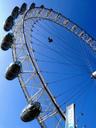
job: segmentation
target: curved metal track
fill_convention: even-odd
[[[65,17],[61,14],[49,9],[37,7],[36,8],[26,11],[26,13],[22,16],[21,14],[19,17],[16,21],[16,22],[13,29],[14,36],[15,38],[14,45],[12,46],[13,50],[13,55],[14,61],[17,60],[21,61],[22,63],[22,71],[18,78],[22,89],[26,98],[27,102],[34,101],[38,101],[41,103],[42,107],[42,112],[38,118],[37,120],[42,128],[49,128],[47,121],[48,122],[52,122],[52,127],[55,128],[64,128],[66,117],[65,113],[63,111],[59,106],[56,101],[54,97],[48,88],[46,83],[44,79],[36,62],[34,55],[34,51],[32,47],[31,41],[32,41],[30,34],[31,32],[32,34],[32,26],[34,26],[38,20],[43,19],[49,20],[64,27],[69,31],[76,35],[76,36],[84,41],[95,51],[96,49],[96,40],[92,37],[90,35],[77,25],[75,24],[67,18]],[[27,23],[28,25],[30,27],[27,27]],[[28,21],[31,20],[31,23]],[[27,33],[26,31],[27,29]]]

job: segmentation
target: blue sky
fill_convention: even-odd
[[[19,115],[23,107],[25,106],[26,102],[24,98],[23,94],[19,85],[19,84],[18,80],[10,81],[12,82],[6,80],[4,77],[6,68],[12,61],[11,50],[4,52],[0,50],[0,60],[1,64],[0,69],[0,128],[13,128],[11,127],[18,128],[22,128],[20,127],[29,128],[39,128],[39,126],[37,122],[35,121],[26,124],[21,121],[19,117]],[[95,38],[96,36],[96,1],[94,0],[60,0],[62,1],[54,0],[34,0],[35,4],[39,6],[39,5],[44,4],[46,7],[51,8],[52,8],[57,11],[62,13],[64,15],[69,18],[83,28],[90,34]],[[96,95],[95,90],[96,92],[96,85],[94,81],[94,89],[92,89],[89,93],[88,91],[88,96],[86,96],[82,103],[83,103],[84,106],[85,104],[84,111],[86,113],[84,117],[80,117],[80,125],[86,124],[87,126],[87,128],[91,128],[95,127],[95,118],[96,112],[95,107],[96,109],[96,103],[95,99]],[[20,0],[16,0],[12,1],[8,0],[2,0],[4,1],[0,1],[1,2],[0,7],[0,41],[2,41],[2,39],[5,34],[5,33],[3,30],[3,25],[6,18],[7,17],[9,16],[14,6],[18,5],[19,6],[24,2],[26,2],[29,6],[33,1],[31,0],[24,0],[26,1]],[[95,60],[90,60],[95,63]],[[87,109],[86,111],[86,107],[87,105]],[[79,113],[78,116],[79,118]]]

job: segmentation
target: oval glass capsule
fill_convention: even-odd
[[[18,17],[19,13],[19,7],[17,5],[13,10],[11,14],[14,19],[16,19]]]
[[[37,118],[39,115],[41,111],[41,104],[39,102],[36,102],[29,104],[22,112],[20,117],[22,121],[27,122],[31,121]]]
[[[30,6],[29,10],[30,8],[30,10],[35,8],[35,3],[32,3]]]
[[[4,38],[1,44],[1,49],[5,51],[9,49],[9,47],[10,49],[14,41],[14,35],[12,33],[8,33]]]
[[[21,62],[19,61],[14,62],[16,63],[11,63],[8,68],[6,72],[6,75],[5,76],[7,80],[11,80],[15,79],[18,75],[19,73],[20,75],[21,69],[22,65],[21,67]]]
[[[4,30],[6,31],[10,31],[12,28],[14,24],[14,20],[12,16],[9,16],[6,20],[4,26]]]
[[[24,13],[27,9],[27,4],[25,3],[23,3],[20,9],[20,13],[21,15],[24,14]]]

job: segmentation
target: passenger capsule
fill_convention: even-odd
[[[35,8],[35,3],[32,3],[30,6],[29,10],[30,8],[30,10]]]
[[[39,7],[43,9],[44,7],[44,5],[42,5]]]
[[[7,80],[12,80],[16,78],[21,71],[21,62],[20,61],[16,61],[15,63],[10,64],[6,72],[6,75],[5,76]]]
[[[23,3],[20,9],[20,13],[21,15],[24,14],[24,13],[27,9],[27,4],[25,3]]]
[[[14,20],[12,16],[9,16],[6,20],[4,26],[4,30],[7,31],[11,30],[14,24]]]
[[[19,13],[19,7],[16,6],[13,10],[11,14],[14,19],[16,19],[18,17]]]
[[[31,121],[38,117],[41,111],[41,104],[39,102],[36,102],[29,104],[22,112],[20,116],[20,117],[22,121],[27,122]]]
[[[12,45],[14,40],[14,37],[12,33],[8,33],[4,38],[1,44],[1,49],[5,51],[9,49],[9,47],[10,49]]]
[[[53,11],[52,7],[51,9],[50,7],[50,11]]]

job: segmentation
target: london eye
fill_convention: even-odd
[[[11,48],[12,50],[13,63],[9,65],[5,75],[6,79],[12,80],[18,77],[19,82],[27,103],[26,107],[23,110],[20,115],[21,121],[28,122],[37,119],[38,123],[40,124],[41,128],[50,128],[50,123],[52,128],[64,128],[66,119],[66,109],[65,111],[67,105],[72,103],[76,104],[77,110],[85,100],[83,96],[88,94],[88,93],[92,87],[91,85],[94,83],[94,79],[96,79],[95,63],[96,55],[95,56],[96,49],[96,40],[82,28],[68,18],[62,14],[57,12],[52,9],[49,9],[42,5],[38,8],[33,2],[28,9],[27,4],[23,3],[21,7],[16,6],[13,10],[10,16],[6,20],[4,25],[4,29],[7,33],[4,38],[1,45],[1,49],[5,51]]]

